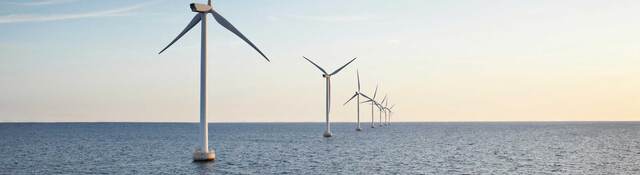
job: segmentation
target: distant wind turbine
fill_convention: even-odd
[[[382,126],[382,113],[383,107],[376,101],[372,99],[368,100],[361,103],[371,103],[372,105],[372,126],[370,127],[374,128],[374,124],[373,117],[374,116],[373,111],[373,106],[377,107],[379,110],[379,117],[380,119],[379,124],[380,122],[379,126]]]
[[[360,96],[364,95],[361,92],[359,76],[359,72],[357,70],[357,89],[354,95],[343,104],[344,105],[345,105],[353,99],[356,98],[357,112],[357,120],[356,131],[362,131],[362,130],[360,126]]]
[[[216,21],[225,28],[239,37],[252,47],[269,62],[269,59],[249,40],[229,22],[222,16],[214,10],[210,0],[209,0],[207,4],[191,3],[190,7],[192,11],[197,13],[179,35],[158,53],[160,54],[163,52],[178,40],[199,22],[201,22],[201,46],[200,55],[201,53],[200,62],[200,125],[199,133],[200,137],[200,148],[196,149],[193,155],[194,161],[208,161],[215,160],[215,149],[208,149],[208,124],[206,114],[206,106],[207,98],[206,93],[207,45],[206,39],[207,35],[207,27],[206,18],[207,14],[211,14]]]
[[[336,70],[330,74],[325,71],[325,70],[309,59],[303,56],[304,60],[305,59],[319,69],[324,74],[322,75],[325,79],[326,81],[326,124],[325,131],[323,134],[324,137],[331,137],[332,133],[330,131],[330,124],[329,120],[330,110],[330,90],[331,88],[330,77],[336,74],[356,59],[357,58],[354,58],[341,67]]]
[[[379,114],[379,126],[383,126],[382,123],[382,114],[384,109],[383,108],[382,104],[384,104],[387,99],[387,95],[385,95],[385,96],[381,102],[377,104],[378,107],[380,111]],[[386,116],[386,113],[385,114]]]
[[[388,107],[387,110],[389,113],[388,121],[388,125],[391,125],[391,117],[393,113],[393,111],[392,110],[395,105],[396,104],[392,105],[389,109]]]
[[[388,109],[387,107],[390,97],[388,97],[385,102],[385,104],[383,108],[383,109],[385,116],[384,125],[388,125]]]
[[[375,128],[374,119],[374,104],[375,106],[377,102],[375,100],[377,93],[378,85],[376,85],[376,89],[375,87],[373,98],[371,98],[364,96],[370,100],[363,102],[361,103],[365,103],[370,102],[371,104],[371,126],[369,127],[374,128]]]

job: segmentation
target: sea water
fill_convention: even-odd
[[[362,123],[363,132],[355,132],[355,123],[333,123],[332,128],[333,138],[323,138],[324,123],[212,123],[209,127],[209,144],[216,151],[217,161],[205,163],[192,162],[192,154],[197,145],[198,125],[193,123],[0,123],[0,174],[232,174],[640,174],[640,122],[500,122],[496,123],[480,122],[476,123],[394,123],[390,126],[371,128],[369,123]]]

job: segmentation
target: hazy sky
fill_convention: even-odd
[[[333,91],[332,121],[355,121],[355,104],[341,105],[356,89],[355,72],[359,68],[364,93],[371,94],[377,83],[380,87],[379,95],[390,94],[390,104],[397,104],[395,121],[487,121],[640,120],[640,1],[634,0],[557,0],[505,1],[345,0],[214,0],[214,7],[266,53],[273,61],[268,63],[238,38],[209,19],[209,121],[214,122],[324,122],[324,82],[320,72],[301,57],[308,56],[330,72],[354,57],[359,57],[354,63],[332,78]],[[152,122],[198,121],[199,25],[160,56],[156,54],[183,29],[194,14],[187,6],[193,1],[179,0],[137,1],[73,0],[0,1],[0,121],[145,121]],[[361,105],[361,120],[370,121],[370,105]]]

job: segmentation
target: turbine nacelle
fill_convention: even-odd
[[[332,75],[324,74],[321,76],[324,78],[330,78],[331,76]]]
[[[211,11],[213,9],[211,5],[196,3],[192,3],[191,2],[190,7],[193,12],[203,13],[207,13]]]

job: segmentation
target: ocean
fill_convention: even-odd
[[[334,137],[323,138],[323,123],[213,123],[209,125],[210,146],[215,149],[217,158],[216,162],[202,163],[192,161],[192,155],[197,143],[197,123],[0,123],[0,174],[16,175],[21,174],[640,174],[640,122],[481,122],[453,123],[394,123],[390,126],[370,128],[368,123],[363,123],[363,131],[356,133],[354,123],[333,123],[332,130]]]

